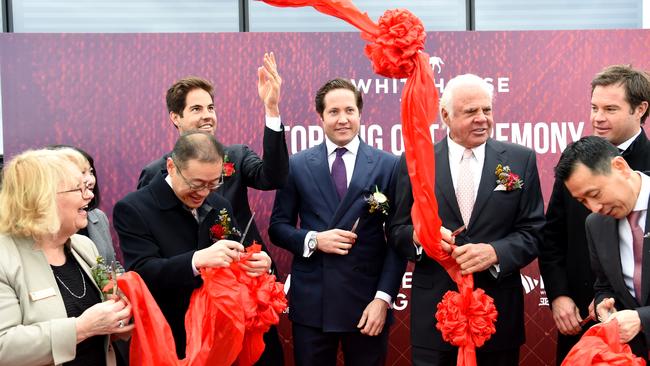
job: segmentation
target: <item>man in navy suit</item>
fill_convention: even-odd
[[[617,319],[620,342],[629,344],[635,354],[647,361],[650,342],[650,241],[646,232],[650,227],[650,217],[647,213],[650,196],[650,177],[643,173],[633,170],[615,146],[601,137],[589,136],[581,139],[567,147],[555,169],[556,179],[563,181],[572,196],[593,212],[586,219],[586,236],[589,247],[591,267],[596,278],[594,285],[596,313],[599,320],[605,322]]]
[[[484,290],[492,298],[499,313],[496,323],[496,332],[477,352],[477,361],[480,366],[519,365],[519,348],[524,342],[524,300],[519,271],[536,257],[544,223],[543,204],[534,151],[524,147],[491,139],[490,135],[494,124],[492,109],[492,87],[477,75],[467,74],[454,77],[446,86],[440,102],[442,120],[448,126],[448,137],[435,144],[435,188],[439,214],[443,227],[453,230],[465,226],[464,230],[455,239],[457,248],[450,252],[460,266],[463,274],[473,274],[475,286]],[[457,348],[444,341],[436,325],[435,313],[437,305],[447,291],[458,288],[441,265],[422,253],[422,248],[414,232],[410,214],[413,201],[404,155],[400,164],[401,172],[397,181],[399,187],[395,217],[391,222],[389,242],[405,257],[416,262],[412,280],[411,305],[411,331],[412,357],[414,365],[456,365]],[[445,238],[450,239],[447,230]],[[452,249],[447,244],[443,248]]]
[[[336,365],[337,348],[341,343],[346,365],[384,365],[387,349],[388,327],[387,315],[399,288],[406,264],[387,244],[384,228],[394,196],[394,183],[393,176],[397,161],[395,156],[369,146],[359,138],[360,116],[363,104],[361,94],[347,79],[332,79],[319,89],[315,99],[316,109],[322,122],[326,138],[324,143],[290,157],[290,173],[286,186],[277,192],[269,230],[270,239],[277,245],[293,253],[289,298],[296,366]]]
[[[210,238],[210,228],[218,222],[222,209],[231,218],[234,229],[236,224],[230,204],[222,196],[209,194],[221,185],[224,148],[211,134],[195,131],[181,135],[166,163],[168,175],[164,176],[159,174],[145,187],[126,196],[115,205],[113,215],[114,226],[118,234],[127,270],[133,270],[140,274],[154,297],[170,326],[174,337],[177,355],[181,358],[185,357],[186,336],[184,320],[192,292],[203,284],[198,270],[205,267],[225,267],[238,260],[244,247],[236,241]],[[249,275],[258,276],[270,269],[271,259],[265,252],[253,255],[252,260],[246,263]]]

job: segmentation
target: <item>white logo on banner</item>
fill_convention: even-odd
[[[436,70],[436,66],[437,68],[437,73],[440,73],[441,71],[441,65],[444,65],[444,61],[441,58],[437,56],[434,56],[429,58],[429,63],[434,71]]]
[[[535,278],[526,275],[520,274],[521,281],[526,295],[529,295],[539,285],[540,292],[540,296],[538,306],[549,306],[548,298],[545,292],[543,280],[540,275],[539,279]]]

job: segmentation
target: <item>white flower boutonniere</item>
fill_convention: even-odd
[[[389,205],[388,199],[385,194],[379,191],[378,187],[379,186],[375,185],[375,190],[372,194],[365,198],[369,205],[369,213],[380,212],[385,215],[388,215]]]

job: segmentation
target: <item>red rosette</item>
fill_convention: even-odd
[[[223,239],[225,235],[225,228],[221,225],[217,223],[213,225],[210,229],[210,235],[212,240],[215,241]]]
[[[426,34],[424,27],[420,19],[406,9],[387,10],[379,19],[378,24],[379,30],[377,34],[362,33],[362,37],[370,43],[365,46],[365,53],[371,61],[375,73],[392,78],[407,78],[413,74],[415,67],[417,54],[424,49]]]
[[[453,291],[449,291],[444,295],[442,300],[437,306],[437,311],[435,316],[437,320],[437,328],[442,334],[443,340],[459,347],[470,346],[481,347],[496,331],[495,326],[495,322],[497,318],[497,311],[492,298],[479,288],[473,291],[470,296],[463,297],[459,292]]]
[[[223,175],[226,177],[230,177],[235,171],[234,163],[230,162],[224,162],[223,165]]]

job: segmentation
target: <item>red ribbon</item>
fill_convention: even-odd
[[[240,366],[248,366],[254,364],[260,357],[264,349],[263,335],[272,325],[279,323],[279,313],[286,309],[287,303],[282,284],[275,281],[275,276],[267,274],[253,278],[247,275],[236,262],[227,268],[213,268],[202,270],[203,286],[193,292],[185,319],[185,325],[187,334],[186,359],[178,360],[174,341],[171,330],[161,311],[141,278],[137,273],[130,271],[118,278],[118,287],[127,297],[132,305],[135,328],[132,334],[130,352],[130,364],[148,366],[166,365],[191,366],[205,365],[230,366],[236,362]],[[247,253],[242,256],[241,261],[245,261],[261,249],[261,245],[255,244],[247,248]]]
[[[563,361],[562,366],[604,366],[608,365],[615,366],[645,366],[646,362],[643,358],[635,356],[632,352],[629,345],[620,343],[618,321],[615,319],[607,323],[600,323],[588,329],[578,342],[571,350]]]
[[[364,51],[369,58],[376,73],[391,78],[408,78],[403,91],[401,109],[403,134],[407,164],[412,187],[414,202],[411,215],[415,231],[427,255],[439,262],[458,285],[459,293],[450,297],[461,296],[462,301],[451,301],[442,306],[449,311],[465,312],[463,329],[468,329],[464,336],[455,336],[455,327],[449,327],[443,322],[441,330],[443,337],[459,347],[458,365],[476,365],[474,348],[483,344],[494,331],[494,322],[497,316],[492,299],[481,290],[473,291],[473,275],[462,276],[459,266],[451,256],[442,250],[440,229],[441,223],[438,213],[435,191],[435,159],[430,127],[437,117],[438,109],[438,95],[428,54],[423,52],[426,35],[422,22],[406,9],[387,10],[376,23],[354,6],[350,0],[261,0],[268,4],[281,7],[294,7],[311,6],[323,13],[342,19],[360,30],[362,38],[368,42]]]

